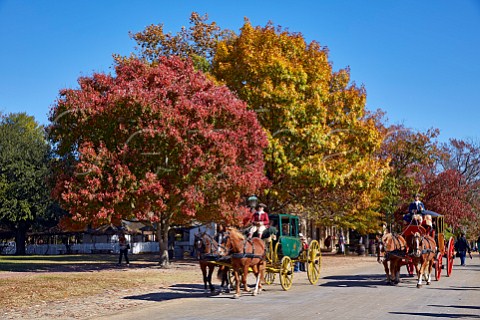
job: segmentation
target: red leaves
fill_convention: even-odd
[[[80,90],[61,90],[61,97],[52,110],[50,133],[50,140],[58,146],[58,152],[65,160],[64,164],[73,163],[73,169],[57,174],[56,195],[70,211],[80,217],[96,220],[106,220],[134,214],[139,218],[157,221],[163,214],[178,221],[233,214],[242,195],[255,192],[267,183],[263,173],[263,158],[262,149],[267,145],[266,137],[253,112],[247,111],[246,105],[235,97],[227,88],[215,86],[201,74],[194,71],[190,62],[185,62],[177,58],[162,58],[157,66],[146,65],[136,59],[120,62],[116,67],[116,78],[102,73],[79,79]]]
[[[475,217],[474,209],[468,199],[474,190],[465,180],[461,173],[456,170],[447,170],[439,174],[428,179],[424,187],[426,192],[424,201],[428,209],[432,210],[444,215],[446,223],[456,228],[460,226],[470,219],[474,219]]]

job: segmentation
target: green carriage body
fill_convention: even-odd
[[[302,245],[299,236],[299,220],[298,216],[287,214],[269,214],[270,226],[277,229],[277,238],[276,242],[280,243],[281,252],[279,252],[279,257],[287,256],[293,259],[298,258],[302,249]]]

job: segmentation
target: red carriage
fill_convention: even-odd
[[[431,232],[425,225],[411,223],[402,230],[402,236],[406,239],[412,237],[417,233],[423,237],[429,234],[433,235],[435,240],[437,249],[436,249],[434,261],[435,279],[438,281],[441,277],[442,273],[442,269],[446,269],[447,276],[450,276],[452,271],[454,258],[454,240],[453,235],[446,240],[444,217],[436,212],[425,210],[421,213],[425,217],[430,216],[432,220]],[[413,276],[414,272],[414,265],[411,254],[407,253],[402,264],[406,265],[409,275]]]

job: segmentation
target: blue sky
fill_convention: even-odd
[[[478,126],[480,115],[480,0],[390,0],[360,1],[356,0],[274,1],[222,1],[218,0],[202,1],[130,1],[114,0],[51,1],[0,0],[0,111],[4,113],[25,111],[42,124],[48,124],[48,113],[61,88],[76,87],[77,78],[97,72],[111,72],[113,53],[127,55],[134,50],[135,42],[129,38],[128,32],[141,32],[147,25],[163,23],[166,31],[177,32],[181,26],[187,26],[191,11],[206,14],[221,27],[238,31],[246,17],[255,25],[263,26],[269,21],[295,32],[301,32],[308,41],[316,40],[330,49],[330,58],[335,70],[350,66],[352,79],[358,85],[363,84],[367,91],[367,108],[371,110],[381,109],[385,111],[390,124],[401,123],[410,128],[421,131],[431,128],[440,128],[440,141],[446,141],[451,138],[479,140],[480,132]]]

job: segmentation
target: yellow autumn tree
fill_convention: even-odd
[[[377,127],[376,118],[365,111],[366,93],[364,88],[351,83],[348,68],[334,72],[328,57],[328,50],[315,41],[307,43],[302,34],[289,32],[270,23],[263,27],[253,27],[247,19],[238,36],[219,42],[213,62],[212,74],[231,89],[255,111],[269,138],[269,145],[265,153],[267,175],[273,186],[264,192],[269,205],[276,211],[295,208],[323,220],[329,220],[337,224],[345,222],[351,227],[367,230],[371,229],[370,221],[377,221],[375,209],[382,195],[378,191],[387,168],[387,163],[375,156],[383,138]],[[367,218],[368,222],[355,224],[361,218]]]

